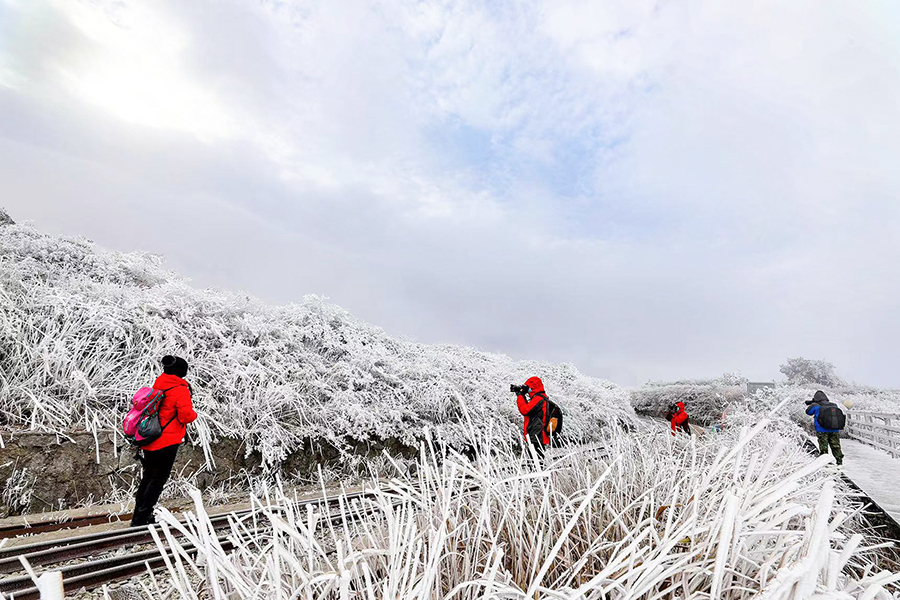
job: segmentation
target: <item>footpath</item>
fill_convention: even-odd
[[[852,439],[843,438],[840,443],[845,456],[843,463],[844,474],[851,480],[896,521],[900,524],[900,459],[893,458],[885,452]]]

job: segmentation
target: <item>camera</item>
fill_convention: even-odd
[[[510,392],[515,393],[519,395],[523,395],[527,394],[530,389],[528,385],[524,385],[518,386],[520,385],[510,384]]]

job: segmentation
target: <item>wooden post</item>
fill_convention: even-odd
[[[884,432],[887,434],[888,447],[892,450],[887,454],[891,454],[891,458],[897,458],[897,456],[894,452],[894,432],[889,429]],[[884,423],[887,427],[891,426],[891,415],[884,415]]]

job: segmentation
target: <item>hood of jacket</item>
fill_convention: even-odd
[[[541,379],[537,377],[531,377],[524,383],[529,387],[531,395],[540,392],[545,392],[545,390]]]
[[[813,397],[813,402],[820,403],[828,403],[829,399],[823,391],[819,390],[820,391],[816,391]]]

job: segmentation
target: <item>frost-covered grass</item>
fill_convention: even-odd
[[[718,378],[705,380],[681,380],[673,382],[652,382],[630,391],[630,400],[633,407],[638,414],[663,418],[669,406],[679,401],[684,401],[692,423],[707,425],[720,422],[723,414],[729,405],[742,401],[745,396],[747,380],[738,374],[726,374]]]
[[[0,489],[0,504],[10,510],[18,512],[26,512],[30,506],[33,492],[33,485],[37,475],[29,473],[28,469],[14,469],[3,485]],[[1,514],[0,518],[8,516],[5,514]]]
[[[762,414],[770,413],[777,405],[797,423],[808,423],[811,418],[804,414],[807,407],[805,401],[810,400],[818,389],[824,391],[832,401],[856,411],[869,411],[900,414],[900,390],[888,390],[859,385],[843,384],[835,388],[811,384],[778,383],[774,389],[761,390],[751,397],[746,394],[746,379],[736,374],[727,374],[718,378],[706,380],[685,380],[673,382],[653,382],[630,391],[630,399],[633,407],[638,414],[662,417],[668,406],[678,401],[684,401],[692,422],[706,425],[720,423],[730,411],[746,409]]]
[[[816,390],[823,390],[831,400],[843,406],[849,405],[849,410],[880,412],[895,414],[900,414],[900,390],[881,389],[865,386],[847,385],[834,388],[806,385],[808,386],[779,386],[776,392],[776,397],[782,397],[789,396],[796,399],[801,406],[804,400],[811,399]]]
[[[243,294],[191,288],[187,281],[163,269],[159,257],[101,251],[85,240],[51,237],[24,225],[0,225],[0,426],[52,431],[82,428],[94,431],[118,430],[133,391],[152,382],[159,371],[159,358],[167,353],[185,356],[191,366],[189,377],[201,417],[191,430],[206,450],[218,435],[244,439],[249,450],[259,450],[266,464],[276,464],[307,440],[322,440],[339,447],[347,441],[391,440],[415,447],[427,425],[437,439],[461,448],[470,442],[462,417],[464,405],[477,432],[492,424],[505,440],[518,439],[521,420],[507,386],[536,374],[544,379],[549,393],[567,411],[566,426],[571,440],[596,440],[604,423],[633,418],[626,391],[610,382],[584,376],[571,366],[524,362],[464,347],[423,345],[391,337],[320,298],[308,297],[300,304],[270,306]]]
[[[900,575],[877,568],[878,544],[863,531],[851,498],[833,476],[828,455],[814,460],[792,443],[792,423],[763,421],[702,439],[670,436],[660,428],[628,434],[608,427],[598,445],[550,457],[541,469],[500,442],[472,462],[443,448],[424,451],[415,479],[398,479],[367,501],[346,503],[339,511],[352,521],[334,525],[307,507],[300,507],[274,489],[259,501],[261,517],[232,527],[236,548],[226,551],[214,536],[197,493],[195,515],[185,527],[165,512],[160,544],[184,550],[190,544],[199,550],[195,559],[180,552],[168,567],[172,593],[147,588],[147,595],[158,598],[224,597],[305,599],[534,598],[749,598],[762,592],[764,598],[886,598]],[[171,538],[170,530],[179,529],[185,537]]]
[[[769,414],[779,405],[781,416],[788,417],[812,431],[812,418],[804,413],[807,408],[805,402],[811,399],[817,390],[823,390],[831,400],[841,406],[845,413],[852,415],[854,411],[871,411],[900,415],[900,392],[860,386],[844,386],[837,388],[830,388],[823,386],[779,384],[776,388],[762,391],[745,402],[748,407],[761,414]],[[728,410],[734,410],[734,404]]]

